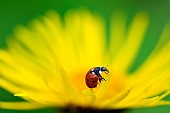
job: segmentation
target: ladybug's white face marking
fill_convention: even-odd
[[[100,69],[99,73],[101,74],[102,72]]]
[[[94,72],[94,68],[91,69],[92,73],[92,74],[96,74]]]

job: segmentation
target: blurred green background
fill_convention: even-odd
[[[135,70],[136,67],[142,63],[142,62],[152,50],[153,49],[156,42],[158,40],[163,28],[165,25],[170,19],[170,0],[156,0],[158,1],[150,0],[104,0],[83,0],[85,1],[77,0],[60,0],[62,1],[56,0],[20,0],[1,0],[0,3],[0,46],[1,48],[5,48],[5,39],[7,36],[12,34],[14,28],[19,24],[27,25],[32,20],[41,16],[45,14],[46,11],[51,10],[55,10],[57,11],[63,16],[66,11],[70,9],[77,9],[83,7],[91,11],[101,14],[105,19],[107,23],[107,27],[109,30],[109,22],[110,14],[116,10],[121,10],[125,12],[129,23],[133,20],[132,19],[136,12],[143,11],[147,12],[149,14],[150,18],[149,29],[148,27],[147,33],[145,37],[144,43],[141,50],[139,55],[136,59],[135,63],[132,67],[131,71]],[[131,113],[164,113],[164,112],[169,110],[170,112],[170,107],[168,106],[158,106],[160,107],[134,109],[128,112]],[[54,113],[57,111],[54,109],[50,108],[48,109],[35,110],[27,111],[23,111],[1,110],[0,108],[0,113],[23,113],[21,112],[28,113]],[[13,95],[2,89],[0,89],[0,100],[3,101],[20,100],[19,98],[13,97]],[[108,32],[107,35],[109,36]]]

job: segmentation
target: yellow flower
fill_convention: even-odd
[[[7,45],[7,49],[0,49],[0,86],[17,96],[21,97],[27,101],[15,102],[0,102],[0,108],[11,109],[33,109],[47,107],[63,107],[72,106],[105,109],[123,109],[143,107],[148,107],[160,105],[169,105],[170,102],[162,99],[170,93],[170,38],[169,25],[165,26],[161,36],[156,46],[144,62],[133,72],[128,72],[133,63],[142,45],[149,22],[148,16],[144,13],[137,13],[126,32],[126,17],[121,13],[116,14],[111,18],[110,31],[110,38],[106,40],[105,24],[104,20],[99,15],[90,13],[87,11],[84,10],[80,11],[71,11],[66,14],[63,22],[58,14],[52,11],[48,13],[45,17],[42,17],[42,21],[36,20],[27,28],[23,26],[18,27],[14,34],[14,38],[8,38]],[[107,65],[110,72],[108,75],[104,74],[102,76],[107,80],[97,84],[97,88],[88,88],[85,83],[85,77],[90,68],[98,66],[106,66]]]

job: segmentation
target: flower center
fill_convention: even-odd
[[[78,90],[78,91],[82,92],[81,91],[88,88],[85,83],[85,77],[87,72],[85,71],[83,72],[76,72],[71,78],[72,82]]]

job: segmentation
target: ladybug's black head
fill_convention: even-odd
[[[109,70],[105,67],[101,67],[101,71],[104,71],[105,73],[109,73]]]

